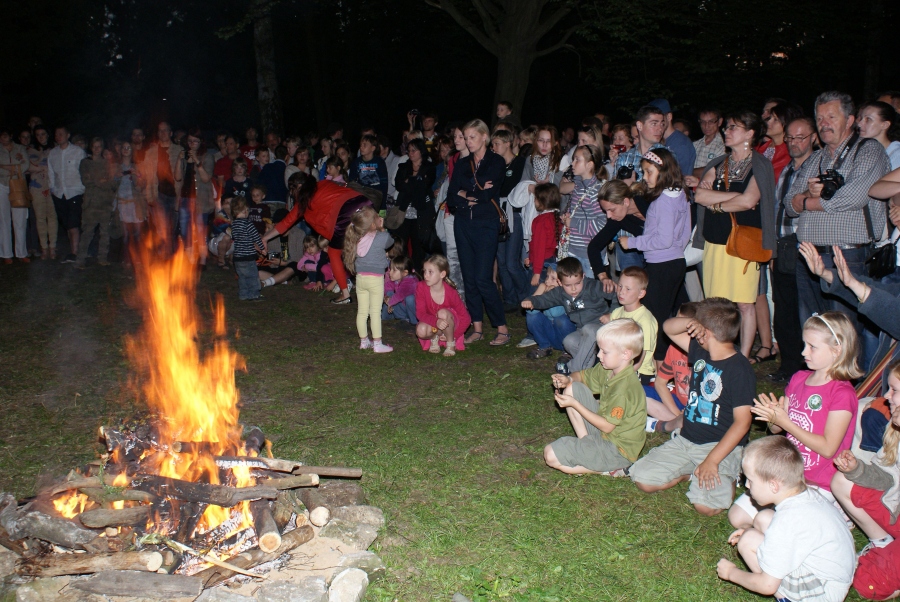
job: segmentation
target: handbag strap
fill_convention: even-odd
[[[500,208],[496,200],[492,198],[491,201],[498,213],[501,223],[506,223],[506,216]]]

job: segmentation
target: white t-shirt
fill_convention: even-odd
[[[893,141],[886,149],[886,153],[888,154],[892,171],[900,167],[900,141]]]
[[[776,598],[787,598],[795,602],[840,602],[844,600],[852,582],[856,561],[854,542],[846,523],[834,505],[813,489],[808,489],[802,493],[791,497],[777,505],[774,517],[757,552],[760,568],[768,575],[782,580],[776,594]]]

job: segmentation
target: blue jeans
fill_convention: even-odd
[[[616,252],[617,271],[621,272],[626,268],[631,266],[644,267],[644,261],[642,252],[634,249],[624,250],[617,244],[615,248]]]
[[[388,320],[393,319],[404,320],[415,326],[418,322],[416,315],[415,295],[408,295],[404,301],[393,306],[392,313],[388,313],[388,309],[386,303],[382,309],[382,320]]]
[[[239,300],[246,300],[255,299],[260,296],[260,284],[257,265],[255,260],[244,261],[236,260],[233,263],[238,276],[239,296]]]
[[[577,326],[565,315],[554,318],[549,318],[540,311],[527,311],[526,316],[526,322],[528,331],[537,343],[540,349],[554,348],[563,351],[565,350],[563,343],[564,338],[576,330]]]
[[[485,309],[493,327],[505,326],[506,322],[502,299],[496,285],[493,281],[493,266],[497,254],[499,226],[499,219],[468,219],[468,210],[461,210],[454,218],[454,232],[466,296],[465,303],[473,322],[483,322]]]
[[[182,199],[179,207],[178,216],[178,227],[180,235],[186,248],[193,244],[192,235],[190,201],[189,199]],[[203,213],[195,212],[193,221],[199,235],[205,238],[207,231],[207,226],[212,216],[212,213]],[[207,241],[203,239],[203,245]]]
[[[498,244],[497,258],[498,266],[498,273],[502,286],[504,304],[519,305],[528,294],[529,283],[529,273],[524,267],[522,260],[524,237],[521,213],[513,213],[513,230],[508,240]]]

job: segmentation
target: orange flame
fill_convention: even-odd
[[[66,518],[73,518],[85,510],[89,500],[87,495],[75,492],[70,492],[52,501],[54,507],[59,514]]]
[[[143,393],[149,405],[160,416],[159,441],[170,450],[153,470],[165,477],[219,484],[219,471],[213,456],[244,454],[238,406],[239,394],[235,385],[234,370],[246,368],[243,358],[231,349],[224,337],[226,332],[224,303],[220,294],[216,299],[214,328],[216,339],[211,350],[202,354],[198,340],[201,336],[200,319],[195,300],[198,269],[185,249],[180,246],[169,256],[154,245],[153,236],[149,236],[135,258],[137,293],[144,310],[144,326],[139,334],[126,340],[127,353],[143,375]],[[201,532],[215,527],[230,517],[229,509],[209,505],[198,527]],[[256,484],[247,469],[234,469],[237,487]],[[171,447],[176,442],[202,442],[189,453],[175,453]],[[243,504],[246,526],[251,524],[248,504]]]

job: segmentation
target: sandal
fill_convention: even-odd
[[[441,352],[439,342],[439,338],[437,334],[431,338],[430,342],[430,346],[427,352],[434,354],[438,354]]]
[[[445,349],[443,353],[444,358],[445,357],[451,357],[456,355],[456,353],[455,346],[451,344],[448,344]]]
[[[467,337],[466,338],[464,343],[469,344],[479,341],[483,339],[483,331],[473,331],[474,332]]]
[[[503,346],[508,344],[511,340],[511,336],[509,332],[504,333],[498,332],[496,336],[488,345],[495,346]]]
[[[771,347],[766,347],[762,346],[757,350],[757,354],[749,358],[751,365],[755,365],[761,363],[774,360],[777,358],[777,352]],[[763,350],[764,349],[769,350],[769,355],[762,357],[759,356],[759,351]]]

